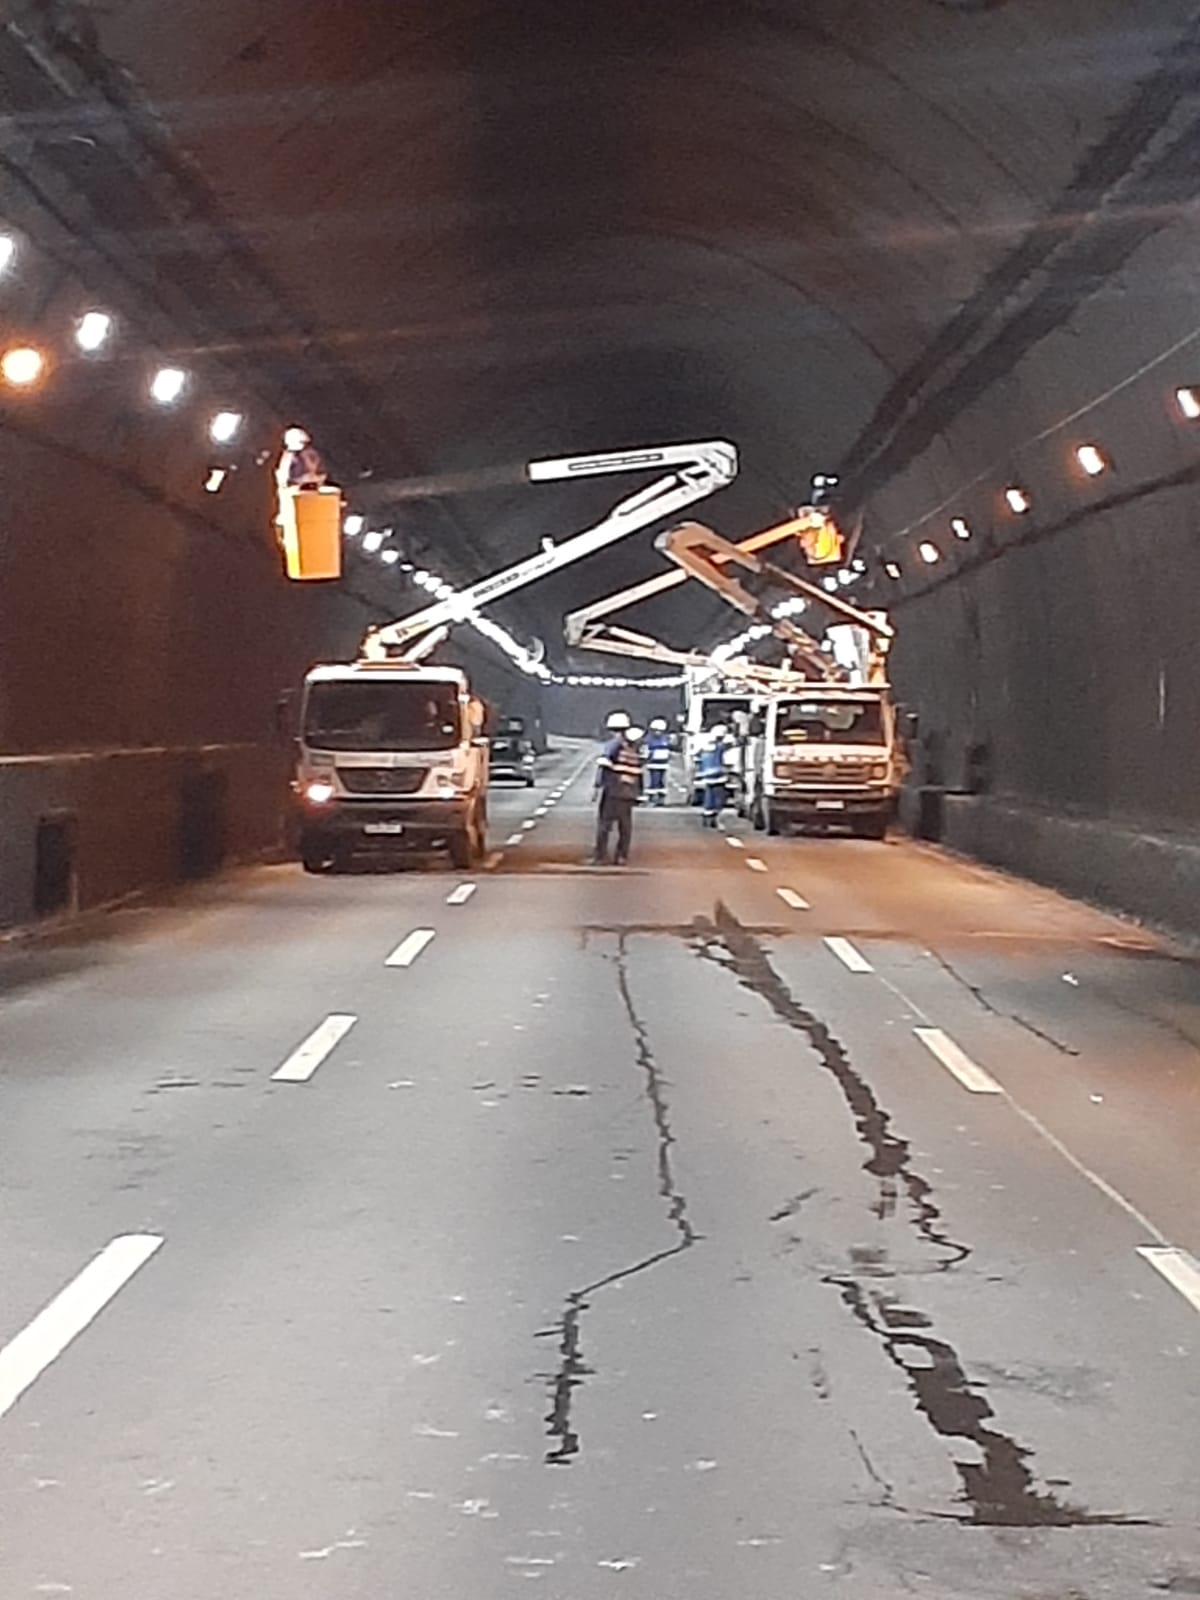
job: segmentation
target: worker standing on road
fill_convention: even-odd
[[[615,864],[624,866],[628,861],[632,836],[632,812],[641,795],[642,777],[641,745],[645,730],[630,726],[618,732],[605,747],[598,764],[596,785],[599,798],[596,838],[592,865],[608,865],[609,839],[615,827],[617,834]]]
[[[670,747],[666,719],[656,718],[650,722],[645,745],[646,777],[646,792],[650,805],[662,807],[665,803],[667,794],[667,778],[670,760]]]
[[[726,753],[728,746],[728,730],[722,723],[712,729],[709,738],[698,754],[697,773],[702,792],[702,825],[713,829],[717,828],[720,815],[725,808],[728,798],[726,763]]]

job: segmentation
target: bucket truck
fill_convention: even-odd
[[[527,462],[525,481],[538,483],[631,472],[657,472],[654,481],[622,500],[599,524],[456,592],[442,585],[434,604],[368,633],[359,662],[314,666],[303,688],[294,782],[302,863],[309,872],[330,871],[347,862],[356,850],[445,849],[457,867],[473,866],[486,848],[486,797],[489,772],[483,710],[461,669],[428,665],[425,658],[455,624],[466,623],[503,642],[508,636],[480,612],[486,605],[606,547],[729,484],[738,472],[736,447],[720,440]]]
[[[709,586],[744,615],[789,643],[802,631],[779,615],[779,595],[833,612],[837,622],[826,634],[832,653],[827,655],[809,634],[802,638],[797,686],[767,698],[753,715],[745,767],[745,809],[756,827],[776,835],[789,826],[847,827],[858,836],[882,839],[890,822],[903,773],[896,718],[887,678],[887,657],[895,633],[883,612],[863,610],[752,553],[741,550],[702,525],[692,523],[665,533],[657,546],[690,575]]]

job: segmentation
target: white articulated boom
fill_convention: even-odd
[[[733,482],[738,470],[737,447],[725,441],[716,440],[528,462],[523,472],[529,484],[587,478],[616,473],[668,469],[663,476],[621,501],[601,522],[558,545],[553,545],[423,609],[373,632],[373,649],[399,650],[422,638],[431,629],[466,621],[482,607],[598,551],[655,522],[671,516]]]

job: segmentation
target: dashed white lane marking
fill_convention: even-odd
[[[0,1416],[4,1415],[57,1357],[81,1333],[163,1244],[163,1237],[139,1234],[119,1236],[110,1242],[0,1353]]]
[[[415,930],[406,937],[387,959],[385,965],[389,967],[409,968],[436,936],[433,929],[424,928]]]
[[[779,897],[791,908],[798,911],[806,911],[812,908],[806,900],[793,890],[789,888],[779,888],[776,892]]]
[[[466,903],[476,892],[477,884],[472,882],[459,885],[447,898],[446,904],[454,906],[460,906]]]
[[[726,841],[732,848],[739,849],[744,849],[744,844],[742,840],[732,835],[726,835]]]
[[[1187,1300],[1194,1310],[1200,1313],[1200,1263],[1186,1251],[1178,1248],[1158,1246],[1138,1248],[1138,1253],[1152,1266]]]
[[[961,1085],[971,1093],[999,1095],[1004,1092],[998,1082],[963,1051],[961,1047],[941,1029],[929,1027],[916,1027],[914,1031],[915,1036]]]
[[[758,858],[749,857],[745,859],[746,866],[752,871],[764,873],[768,871],[767,864]]]
[[[524,837],[523,833],[517,832],[509,837],[505,842],[508,847],[520,845],[523,841]]]
[[[503,851],[492,851],[486,858],[484,862],[484,869],[489,872],[495,870],[503,860]]]
[[[549,803],[547,803],[538,808],[534,813],[535,818],[540,818],[545,816],[549,809]]]
[[[537,824],[536,819],[528,819],[521,823],[522,830],[527,832],[535,828]]]
[[[874,972],[873,966],[849,940],[841,937],[826,937],[824,942],[829,949],[851,972],[864,974]]]
[[[293,1082],[307,1082],[318,1068],[357,1021],[356,1016],[348,1014],[331,1014],[308,1036],[272,1075],[272,1081]]]

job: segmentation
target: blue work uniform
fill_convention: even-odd
[[[649,734],[644,745],[646,760],[646,792],[651,805],[661,806],[665,804],[667,789],[667,777],[670,760],[670,744],[668,736],[665,732],[654,731]]]
[[[725,763],[726,743],[722,739],[705,746],[699,753],[697,763],[697,775],[702,793],[703,826],[717,828],[719,814],[725,809],[728,798],[728,787]]]

